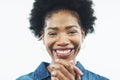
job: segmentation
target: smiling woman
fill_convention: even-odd
[[[54,62],[55,59],[63,59],[64,57],[64,60],[74,60],[80,48],[82,42],[84,38],[84,32],[81,28],[78,22],[80,21],[73,15],[71,11],[65,10],[60,10],[57,12],[52,14],[52,16],[48,18],[45,22],[47,24],[45,24],[46,26],[44,30],[44,33],[42,34],[42,38],[48,52],[51,56]],[[65,15],[62,15],[63,14]]]
[[[94,11],[92,8],[92,4],[93,4],[91,0],[37,0],[34,2],[34,6],[31,13],[30,24],[31,24],[30,28],[36,36],[42,40],[45,46],[48,53],[51,57],[52,58],[52,62],[51,63],[43,62],[40,65],[35,71],[29,74],[21,76],[16,80],[108,80],[108,79],[104,77],[92,72],[85,69],[79,61],[76,61],[76,57],[80,51],[81,50],[81,46],[84,40],[84,39],[88,33],[92,33],[94,30],[93,25],[96,18],[97,17],[93,16]]]

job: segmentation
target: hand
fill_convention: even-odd
[[[59,59],[55,60],[55,62],[48,67],[49,72],[50,70],[52,80],[80,80],[80,76],[84,75],[83,74],[79,69],[79,68],[76,67],[75,64],[74,65],[72,60],[68,62],[68,61],[61,59],[57,60]]]

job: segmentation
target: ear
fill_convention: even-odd
[[[44,35],[45,37],[44,32],[42,32],[41,38],[43,42],[43,44],[45,44],[45,40],[44,37]]]
[[[82,33],[82,43],[84,41],[85,37],[85,33],[82,29],[81,35]]]

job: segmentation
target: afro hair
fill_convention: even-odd
[[[41,33],[44,29],[45,19],[46,15],[50,13],[52,11],[62,9],[70,10],[75,12],[79,15],[82,26],[82,28],[85,32],[85,37],[88,33],[92,33],[94,31],[94,27],[93,26],[95,22],[96,18],[94,15],[94,11],[92,7],[93,3],[91,0],[35,0],[34,4],[33,5],[33,9],[31,10],[30,19],[30,30],[32,30],[36,37],[37,36],[39,38],[41,37],[42,33]]]

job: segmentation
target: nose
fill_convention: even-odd
[[[65,47],[65,46],[69,45],[70,42],[68,37],[65,35],[60,35],[57,41],[57,46]]]

